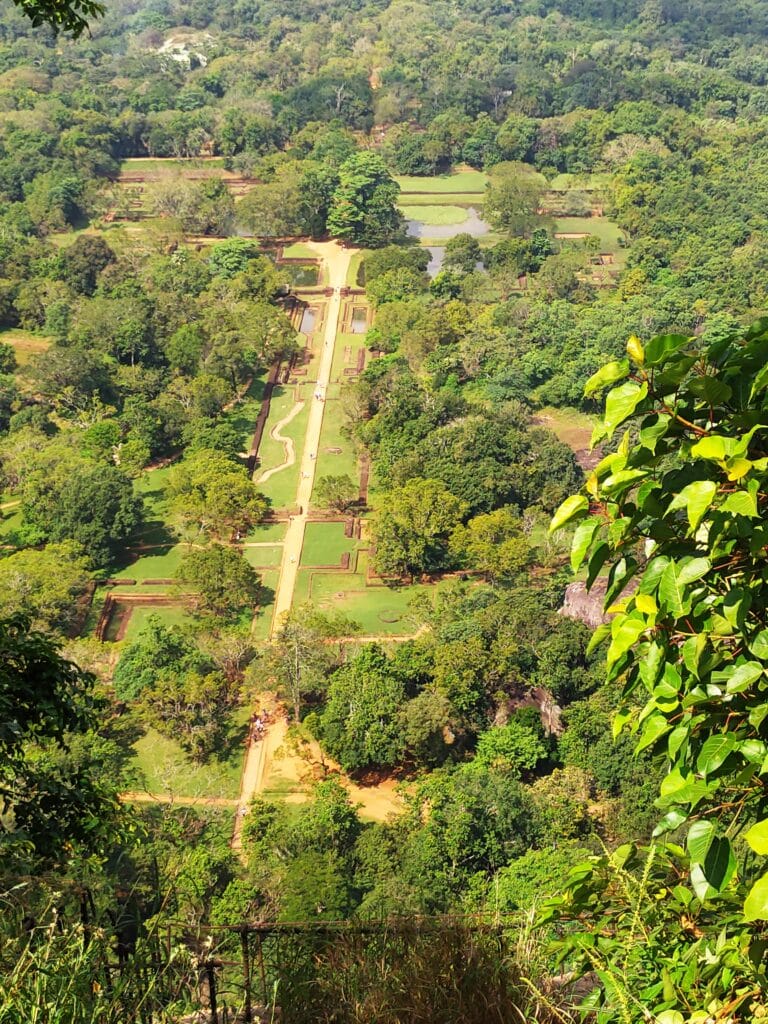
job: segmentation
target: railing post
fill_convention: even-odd
[[[246,925],[240,931],[243,967],[244,989],[245,998],[244,1003],[244,1018],[245,1024],[252,1024],[251,979],[251,971],[249,951],[248,930]]]

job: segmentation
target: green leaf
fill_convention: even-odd
[[[652,366],[659,365],[666,361],[667,357],[684,346],[691,340],[688,336],[673,334],[659,335],[651,339],[645,347],[645,355],[646,363]]]
[[[760,855],[768,855],[768,819],[755,823],[744,835],[745,840],[754,852]]]
[[[648,385],[646,381],[641,384],[629,381],[612,390],[607,396],[605,409],[604,426],[608,434],[612,434],[617,427],[634,413],[638,406],[645,398],[648,392]]]
[[[550,534],[561,528],[572,519],[576,516],[588,510],[589,506],[588,499],[583,495],[571,495],[563,502],[554,514],[549,527]]]
[[[693,823],[690,827],[686,841],[686,845],[691,858],[694,862],[703,863],[717,834],[715,823],[704,820],[700,820]]]
[[[681,824],[687,820],[687,815],[683,812],[674,808],[666,814],[659,822],[653,831],[653,837],[655,838],[667,832],[677,829]]]
[[[720,511],[730,512],[732,515],[753,518],[758,517],[757,503],[754,495],[742,490],[732,493],[719,507]]]
[[[745,901],[744,908],[744,912],[745,918],[748,922],[757,920],[768,919],[768,873],[759,879],[752,887]]]
[[[703,437],[691,447],[691,453],[694,458],[700,458],[721,462],[734,453],[735,442],[733,438],[726,437],[715,435],[709,435]]]
[[[612,624],[612,641],[609,647],[606,657],[607,664],[610,665],[617,661],[634,644],[647,628],[647,624],[644,619],[629,618],[624,616],[617,616]]]
[[[578,571],[589,548],[592,542],[594,535],[600,524],[600,520],[596,517],[592,517],[585,520],[578,525],[574,533],[571,550],[570,561],[571,567],[573,572]]]
[[[717,770],[725,761],[733,750],[734,740],[730,734],[725,733],[707,738],[697,757],[696,765],[697,771],[705,776]]]
[[[661,714],[654,714],[646,720],[641,737],[635,749],[636,754],[656,743],[659,738],[667,733],[671,728],[670,724]]]
[[[642,445],[654,453],[659,440],[666,434],[672,421],[670,416],[666,414],[654,414],[654,416],[650,417],[643,421],[643,425],[639,435],[639,439]]]
[[[664,570],[659,582],[658,595],[660,603],[664,609],[676,617],[682,616],[685,611],[685,605],[683,599],[683,592],[678,581],[675,562],[670,562]]]
[[[602,482],[602,488],[605,493],[611,496],[625,490],[630,486],[639,480],[645,478],[648,473],[644,470],[640,470],[626,469],[610,475]]]
[[[768,660],[768,630],[762,630],[755,636],[749,645],[750,652],[757,658],[761,660]]]
[[[699,558],[694,558],[680,565],[677,572],[677,578],[680,586],[685,586],[705,576],[711,570],[711,561],[707,558],[701,557]]]
[[[717,491],[717,485],[714,481],[702,480],[693,482],[682,489],[673,499],[668,508],[668,513],[685,507],[691,531],[695,531],[704,515],[711,505]]]
[[[608,363],[603,366],[589,378],[585,385],[584,392],[585,397],[591,397],[597,391],[608,385],[612,384],[628,375],[630,370],[629,361],[626,359],[618,361],[613,361]]]
[[[611,628],[609,624],[602,624],[593,633],[589,641],[586,652],[588,654],[592,653],[611,633]]]
[[[764,674],[764,668],[760,663],[754,662],[748,662],[738,666],[727,675],[726,692],[730,694],[741,693],[745,691],[759,678]]]

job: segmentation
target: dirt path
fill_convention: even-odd
[[[329,298],[326,310],[323,344],[317,374],[317,384],[310,408],[301,461],[299,482],[295,502],[300,511],[289,523],[284,542],[283,557],[273,613],[273,634],[279,627],[282,619],[291,609],[316,469],[316,458],[320,437],[325,406],[324,401],[318,396],[325,393],[330,380],[341,308],[340,289],[345,286],[350,262],[354,251],[342,248],[335,242],[321,243],[307,243],[321,258],[327,271],[329,286],[333,288],[333,295]]]
[[[342,249],[336,242],[320,243],[312,242],[308,245],[320,256],[327,274],[328,284],[334,289],[326,308],[322,347],[317,375],[317,383],[311,403],[301,459],[299,482],[295,502],[300,511],[290,519],[283,545],[283,554],[273,613],[272,636],[279,627],[281,621],[291,608],[303,543],[316,466],[316,456],[322,427],[324,403],[318,396],[325,393],[330,380],[341,308],[340,289],[346,285],[347,274],[353,251]],[[284,741],[287,723],[278,721],[271,726],[260,740],[250,740],[245,757],[231,848],[241,850],[243,819],[250,800],[263,789],[268,775],[268,767],[276,751]],[[273,430],[272,437],[287,423],[284,419]],[[287,419],[298,412],[296,406]]]
[[[269,436],[274,440],[283,444],[285,452],[285,459],[283,463],[264,472],[256,479],[255,484],[264,483],[277,473],[292,466],[295,462],[295,446],[292,438],[284,436],[281,432],[304,408],[304,402],[297,402],[290,413],[272,428]]]

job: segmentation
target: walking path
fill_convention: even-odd
[[[291,609],[302,550],[317,461],[316,457],[320,440],[325,404],[321,396],[325,394],[330,380],[341,309],[340,289],[345,287],[353,251],[341,248],[337,242],[308,242],[324,263],[329,287],[334,289],[326,307],[325,326],[314,394],[311,403],[301,459],[299,480],[295,502],[299,510],[289,521],[283,545],[283,554],[272,619],[272,637],[279,629],[283,618]],[[262,790],[270,757],[283,741],[286,724],[274,723],[258,740],[251,736],[245,758],[232,842],[232,849],[240,849],[243,817],[253,796]],[[275,431],[284,425],[284,421],[276,426]]]
[[[339,324],[341,305],[340,289],[345,287],[352,251],[341,248],[336,242],[321,243],[311,242],[307,243],[325,261],[329,284],[334,289],[326,310],[324,338],[317,375],[317,385],[311,403],[300,468],[299,482],[295,501],[300,511],[289,522],[285,538],[280,576],[275,597],[272,630],[273,635],[278,630],[282,620],[291,609],[304,538],[317,461],[316,457],[321,433],[325,403],[319,395],[325,394],[331,377],[335,342]]]
[[[298,402],[286,417],[273,427],[269,434],[272,439],[283,444],[285,452],[285,458],[284,462],[262,473],[255,482],[261,485],[277,473],[295,464],[295,446],[292,438],[285,436],[280,432],[304,409],[304,402]]]

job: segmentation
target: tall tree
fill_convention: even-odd
[[[388,171],[381,157],[371,152],[361,152],[354,155],[342,165],[339,171],[339,184],[333,195],[327,222],[327,230],[332,236],[350,244],[374,248],[391,243],[402,231],[403,219],[396,206],[399,187]]]

